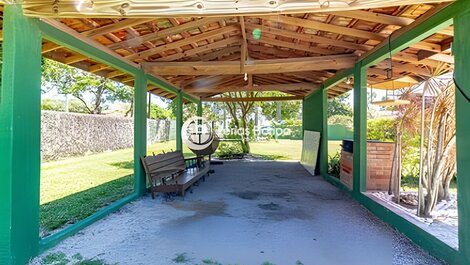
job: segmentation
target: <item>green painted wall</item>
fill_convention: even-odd
[[[303,100],[302,108],[302,116],[303,130],[307,130],[320,132],[321,136],[320,149],[318,159],[317,168],[321,174],[326,174],[328,169],[328,144],[327,117],[327,91],[323,89],[319,89],[318,91]]]
[[[353,139],[353,137],[354,135],[352,130],[350,130],[345,126],[341,124],[332,124],[328,125],[328,139],[336,141],[346,139]]]
[[[455,18],[454,27],[455,34],[454,39],[453,50],[455,57],[455,81],[458,88],[456,88],[456,115],[457,137],[457,172],[459,224],[459,249],[464,262],[461,264],[470,264],[470,163],[470,119],[467,117],[470,112],[470,76],[468,72],[470,68],[470,40],[469,36],[470,28],[470,8],[465,11],[466,13],[460,15]]]
[[[38,253],[39,233],[39,202],[40,168],[40,116],[41,82],[41,35],[35,19],[27,18],[22,15],[21,5],[5,5],[3,20],[3,60],[2,83],[0,99],[0,264],[25,264],[29,259]]]

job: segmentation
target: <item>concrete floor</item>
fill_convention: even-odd
[[[213,168],[217,171],[182,199],[178,198],[168,202],[160,198],[153,200],[148,196],[126,206],[119,211],[98,222],[60,244],[48,253],[63,252],[70,256],[79,253],[85,257],[95,257],[111,263],[128,264],[175,264],[173,259],[182,252],[189,261],[185,264],[220,264],[208,263],[208,259],[225,264],[261,265],[265,262],[278,265],[339,264],[358,265],[375,264],[441,264],[371,214],[347,195],[320,178],[311,176],[296,162],[246,161],[231,161]]]

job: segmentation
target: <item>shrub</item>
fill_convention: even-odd
[[[236,141],[232,142],[221,142],[215,154],[218,157],[224,158],[238,156],[243,154],[244,153],[240,142],[239,141]]]
[[[395,120],[391,119],[383,118],[377,118],[379,119],[374,119],[368,120],[367,129],[367,135],[368,139],[372,140],[385,141],[395,141],[396,137],[396,124]]]
[[[340,161],[341,155],[340,151],[337,151],[335,155],[331,156],[332,155],[327,156],[329,157],[328,166],[328,174],[335,177],[339,178],[340,176]]]
[[[346,126],[347,129],[352,130],[353,128],[353,118],[352,116],[340,115],[335,115],[328,118],[328,123],[329,125],[336,124],[340,124]]]

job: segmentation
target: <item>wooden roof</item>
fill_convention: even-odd
[[[376,46],[388,40],[388,36],[398,29],[409,25],[418,18],[436,11],[447,4],[418,4],[336,12],[324,12],[246,16],[173,17],[147,18],[60,18],[52,21],[78,33],[101,49],[110,50],[129,61],[142,65],[146,72],[162,78],[191,95],[209,100],[218,100],[217,96],[225,92],[240,91],[282,91],[299,99],[318,89],[319,85],[342,69],[351,68],[358,59]],[[452,68],[453,62],[450,49],[453,38],[453,27],[441,31],[393,56],[393,68],[389,59],[368,70],[368,84],[375,84],[406,75],[418,80],[429,78],[433,70],[445,63]],[[133,86],[133,77],[45,40],[43,44],[44,56]],[[351,83],[343,82],[328,91],[330,97],[337,96],[353,88]],[[174,95],[154,86],[149,86],[149,92],[172,99]]]

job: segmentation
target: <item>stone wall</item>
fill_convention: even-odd
[[[52,160],[72,156],[83,155],[87,153],[94,153],[133,147],[133,118],[99,115],[82,114],[46,111],[42,111],[41,136],[41,152],[43,160]],[[147,133],[147,138],[149,144],[157,142],[170,140],[170,127],[171,121],[163,120],[148,120]]]

